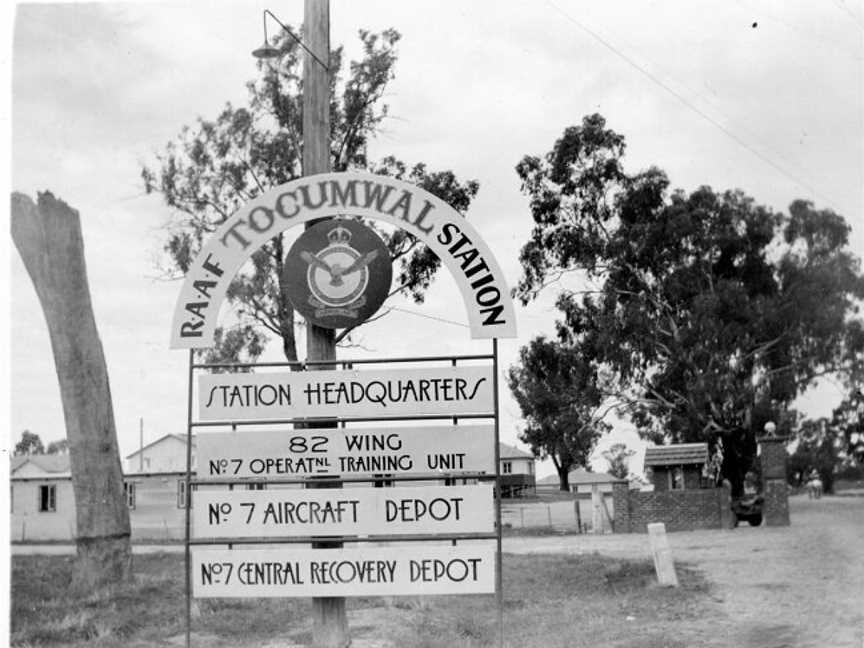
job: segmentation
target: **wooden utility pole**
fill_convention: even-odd
[[[306,176],[330,171],[330,86],[329,71],[307,52],[304,59],[303,82],[303,172]],[[313,602],[313,617],[312,640],[314,648],[346,648],[351,645],[344,597],[314,597]],[[321,60],[329,65],[329,0],[305,0],[303,39],[307,48]],[[307,322],[307,361],[336,360],[334,330],[322,328]],[[340,547],[340,543],[323,542],[312,545],[321,549]]]

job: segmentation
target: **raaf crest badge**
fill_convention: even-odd
[[[309,321],[324,328],[344,328],[360,324],[377,311],[389,292],[392,278],[392,269],[388,250],[379,236],[370,228],[355,220],[326,220],[308,229],[297,239],[286,257],[285,268],[290,299],[295,309]]]

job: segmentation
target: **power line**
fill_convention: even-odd
[[[791,167],[793,172],[805,177],[812,175],[812,170],[790,159],[741,123],[735,123],[735,119],[728,115],[720,104],[712,100],[711,96],[695,89],[687,83],[671,74],[666,70],[664,75],[667,82],[671,80],[679,87],[689,92],[691,97],[701,100],[703,104],[708,106],[728,124],[734,124],[735,130],[760,146],[762,150],[773,155],[774,159],[779,159]],[[656,70],[664,67],[643,53],[639,52],[643,60],[649,62]],[[740,11],[746,11],[740,4],[740,0],[737,0]],[[712,93],[717,94],[712,89],[708,88]]]
[[[685,97],[617,48],[594,31],[574,18],[550,0],[546,0],[547,4],[557,11],[563,16],[631,66],[677,99],[687,107],[714,126],[743,148],[783,175],[815,196],[820,198],[836,208],[833,200],[817,191],[810,183],[790,172],[750,145],[721,123],[693,104]]]
[[[393,306],[389,309],[428,319],[461,327],[466,328],[470,328],[467,324],[429,315],[415,311],[410,310]]]

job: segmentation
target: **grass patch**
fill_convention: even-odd
[[[75,558],[54,556],[15,556],[12,562],[11,641],[13,646],[31,647],[44,646],[91,646],[101,648],[126,645],[132,639],[154,645],[185,632],[185,585],[182,555],[157,553],[134,556],[134,581],[126,585],[101,588],[83,596],[73,596],[68,593]],[[227,640],[265,638],[285,630],[285,624],[309,614],[305,601],[294,599],[208,599],[196,601],[197,611],[192,630],[202,629]]]
[[[504,555],[506,646],[575,648],[592,645],[629,646],[637,626],[648,635],[665,636],[669,622],[700,617],[707,587],[697,573],[679,567],[680,589],[674,590],[655,587],[652,565],[648,562],[620,561],[595,554],[578,556]],[[134,556],[134,583],[96,590],[77,598],[69,594],[74,558],[59,556],[16,556],[12,558],[11,645],[21,648],[59,647],[132,648],[175,645],[185,631],[183,555],[163,553]],[[497,610],[494,596],[436,596],[432,597],[348,599],[348,609],[364,612],[363,627],[352,628],[352,634],[385,639],[400,648],[478,648],[497,645]],[[287,599],[198,599],[193,623],[194,645],[245,647],[309,641],[310,600]],[[665,645],[678,646],[672,639]]]
[[[681,588],[672,589],[656,587],[653,566],[649,561],[622,561],[594,554],[577,556],[543,555],[504,555],[504,627],[505,645],[514,647],[575,648],[594,646],[630,646],[636,634],[666,637],[664,646],[684,646],[670,629],[670,623],[683,621],[697,625],[708,604],[708,587],[699,573],[680,566],[678,572]],[[470,597],[444,596],[431,598],[432,604],[415,615],[406,627],[392,631],[390,638],[394,645],[403,648],[483,648],[497,646],[497,610],[494,597]]]
[[[177,632],[182,625],[184,607],[177,603],[183,600],[183,581],[178,576],[177,556],[153,555],[135,557],[135,581],[130,585],[100,588],[76,597],[70,593],[74,558],[59,556],[15,556],[12,561],[11,645],[30,646],[86,645],[99,646],[113,646],[130,637],[148,633],[154,626]]]

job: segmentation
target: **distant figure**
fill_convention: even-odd
[[[809,480],[806,485],[808,493],[808,498],[815,499],[821,498],[823,489],[823,484],[816,470],[813,470],[809,476]]]

